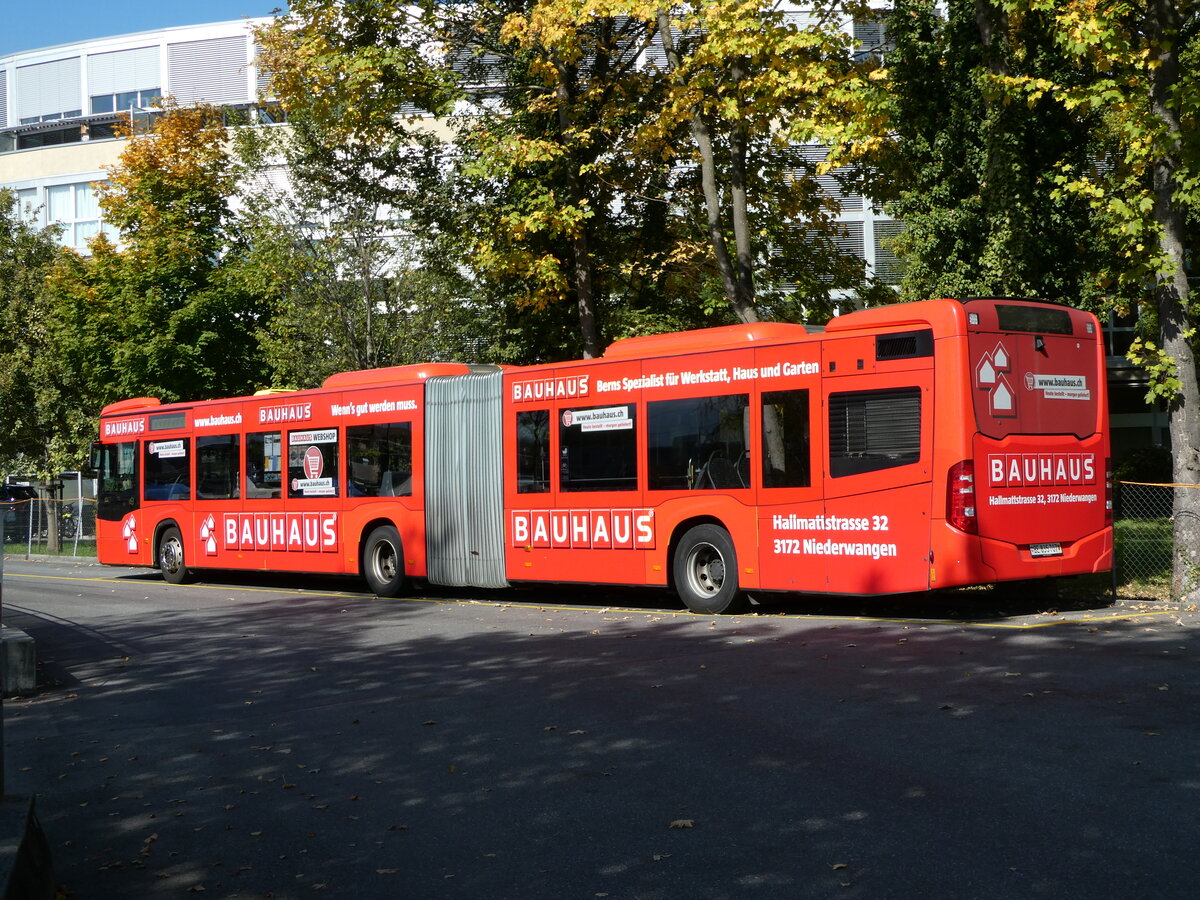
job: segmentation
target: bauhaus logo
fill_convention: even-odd
[[[510,513],[511,545],[516,548],[652,549],[655,545],[655,522],[653,509],[584,509],[580,510],[517,510]]]
[[[993,417],[1003,418],[1016,416],[1017,397],[1011,381],[1012,367],[1011,355],[1002,342],[998,342],[993,350],[982,355],[975,368],[976,387],[989,393],[989,408]]]
[[[513,402],[543,401],[588,397],[590,376],[586,375],[517,381],[513,381],[511,397]]]
[[[225,550],[238,550],[318,552],[331,552],[337,550],[338,543],[337,512],[314,512],[310,513],[261,513],[223,514],[223,545]],[[213,537],[212,526],[206,519],[200,534],[207,550],[210,545],[209,538]]]
[[[1023,487],[1089,485],[1096,483],[1095,454],[1078,453],[1016,454],[990,454],[988,459],[989,485],[993,487]]]
[[[127,549],[130,554],[136,554],[138,550],[137,523],[136,516],[130,515],[125,519],[122,529],[122,538],[126,545]]]
[[[211,513],[202,521],[199,535],[202,545],[207,555],[216,555],[218,551],[216,529],[215,517]]]

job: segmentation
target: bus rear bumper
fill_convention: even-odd
[[[1061,552],[1054,552],[1055,548],[1042,547],[1042,552],[1052,551],[1053,555],[1037,556],[1030,546],[966,534],[946,524],[942,540],[935,543],[931,561],[930,588],[943,588],[1011,581],[1100,573],[1111,570],[1113,563],[1113,540],[1111,526],[1074,541],[1061,543]]]
[[[1113,564],[1113,539],[1111,527],[1071,542],[1058,545],[1022,545],[1006,542],[981,539],[983,560],[995,571],[997,581],[1030,579],[1100,573],[1110,571]],[[1062,552],[1054,552],[1060,545]]]

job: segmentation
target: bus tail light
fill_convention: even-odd
[[[948,479],[948,520],[951,525],[962,531],[973,534],[978,532],[978,521],[976,511],[976,498],[973,460],[964,460],[951,467]]]
[[[1111,456],[1105,461],[1105,517],[1104,521],[1106,526],[1111,526],[1113,522],[1114,479]]]

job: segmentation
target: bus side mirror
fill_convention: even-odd
[[[102,453],[102,444],[99,442],[92,442],[90,450],[89,464],[91,471],[97,472],[101,469]]]

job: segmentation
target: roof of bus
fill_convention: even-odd
[[[342,388],[368,386],[399,381],[423,380],[429,377],[466,374],[476,370],[476,367],[459,363],[423,363],[417,364],[362,370],[334,374],[327,377],[322,384],[322,388]]]
[[[354,371],[334,374],[328,377],[319,388],[303,390],[271,389],[260,391],[250,396],[179,402],[164,405],[159,398],[151,397],[131,398],[106,405],[101,412],[101,417],[123,415],[147,409],[167,410],[174,408],[245,401],[264,398],[269,395],[281,396],[296,394],[308,394],[328,389],[348,389],[400,382],[421,381],[434,376],[457,375],[478,371],[481,367],[457,363],[427,363],[420,364]],[[498,367],[483,367],[493,371]]]
[[[1063,310],[1076,320],[1093,318],[1091,313],[1063,304],[1027,298],[993,297],[965,297],[961,298],[946,298],[906,303],[896,303],[853,312],[832,319],[825,328],[826,332],[841,332],[882,327],[924,325],[931,326],[937,333],[963,333],[966,327],[968,307],[972,304],[987,304],[993,308],[1006,305],[1036,307],[1051,307]]]
[[[964,332],[966,325],[966,314],[960,301],[948,299],[932,300],[890,304],[852,312],[831,319],[826,328],[827,333],[891,326],[929,325],[937,332],[947,333]]]
[[[724,326],[680,332],[625,338],[613,342],[602,355],[606,359],[679,354],[718,349],[730,349],[740,344],[773,341],[793,340],[810,334],[804,325],[774,322],[754,323]]]

